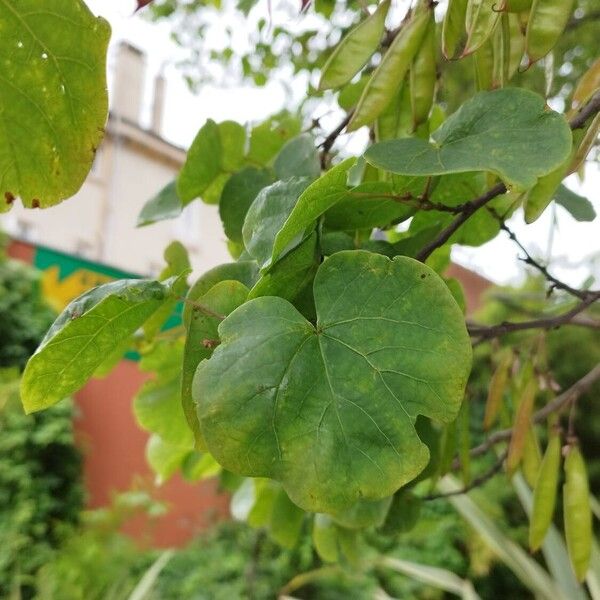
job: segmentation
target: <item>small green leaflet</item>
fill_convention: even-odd
[[[151,280],[122,280],[97,287],[71,302],[53,324],[35,353],[30,359],[24,372],[21,387],[22,401],[27,414],[48,407],[81,388],[92,375],[96,369],[119,343],[140,328],[149,317],[172,297],[172,287],[176,280],[172,280],[163,283]]]
[[[243,242],[242,231],[244,220],[249,208],[259,192],[273,181],[267,170],[247,167],[232,175],[223,188],[219,205],[219,212],[225,233],[229,239],[239,243]]]
[[[177,193],[176,185],[176,181],[172,181],[159,191],[159,193],[147,201],[142,208],[138,216],[137,227],[140,227],[152,224],[158,221],[176,218],[182,213],[183,205]]]
[[[586,222],[593,221],[596,217],[596,212],[591,202],[586,198],[574,192],[561,183],[554,195],[554,201],[568,211],[575,220],[582,222]]]
[[[361,250],[336,253],[320,266],[313,285],[318,324],[314,326],[283,298],[265,297],[250,300],[232,313],[219,326],[220,345],[209,360],[200,363],[192,386],[203,435],[211,454],[228,470],[250,476],[270,477],[280,481],[293,502],[309,511],[337,512],[353,505],[358,499],[381,500],[417,476],[427,464],[429,452],[416,433],[414,423],[418,413],[446,423],[455,418],[460,406],[471,364],[471,347],[461,311],[444,283],[428,266],[402,256],[393,260]]]
[[[272,264],[272,255],[275,255],[274,248],[283,226],[301,195],[311,181],[305,177],[295,177],[284,181],[279,181],[264,189],[259,193],[246,215],[243,228],[243,237],[246,250],[257,261],[260,268],[265,269]],[[297,240],[289,240],[291,248],[296,246],[303,238],[299,236]]]
[[[490,171],[498,175],[508,187],[523,190],[533,187],[538,178],[549,173],[567,159],[571,150],[571,132],[565,117],[547,109],[543,98],[532,92],[515,88],[506,88],[494,91],[478,93],[445,121],[432,135],[432,143],[419,138],[408,138],[385,141],[371,146],[365,153],[365,159],[376,167],[395,173],[406,175],[424,175],[428,176],[471,171]]]
[[[326,210],[341,200],[347,192],[347,187],[346,183],[349,169],[356,163],[356,159],[349,158],[331,169],[305,189],[292,205],[292,209],[286,214],[286,219],[279,223],[272,245],[272,262],[276,261],[297,239],[302,239],[307,229],[312,229],[318,217],[324,214]]]
[[[214,121],[209,119],[197,134],[187,154],[186,160],[177,179],[177,193],[184,205],[201,196],[221,172],[221,159],[222,151],[220,131],[218,126]]]
[[[181,366],[184,349],[183,340],[159,340],[153,345],[147,354],[143,356],[140,365],[142,371],[154,373],[154,377],[145,382],[135,397],[133,405],[136,420],[143,429],[160,436],[165,443],[186,448],[189,452],[193,447],[193,438],[184,416],[180,400],[181,378]]]
[[[83,183],[91,167],[96,150],[103,137],[108,108],[106,85],[106,55],[111,29],[104,19],[96,18],[81,0],[18,0],[0,2],[0,59],[2,63],[0,102],[2,121],[0,136],[0,198],[4,206],[10,205],[18,195],[26,207],[50,207],[75,194]]]
[[[229,280],[237,281],[249,288],[254,286],[259,276],[257,264],[253,261],[237,261],[239,262],[221,264],[206,272],[194,283],[188,292],[183,314],[184,325],[188,326],[194,302],[204,295],[219,282]]]
[[[321,172],[319,156],[313,136],[309,134],[303,134],[290,140],[284,145],[275,159],[273,167],[277,178],[283,181],[291,177],[307,177],[312,180],[317,178]]]

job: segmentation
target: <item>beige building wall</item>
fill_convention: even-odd
[[[116,71],[112,87],[112,106],[104,140],[99,149],[91,172],[78,194],[57,206],[43,210],[27,210],[16,204],[10,212],[0,216],[0,227],[14,237],[46,246],[142,275],[156,275],[163,266],[163,249],[173,240],[180,240],[188,249],[196,276],[215,265],[232,260],[226,248],[224,235],[216,207],[197,201],[188,206],[179,218],[136,229],[137,217],[144,203],[175,178],[185,158],[185,150],[172,145],[161,137],[162,103],[164,96],[164,80],[159,76],[153,87],[156,93],[152,101],[152,127],[145,130],[138,124],[143,98],[145,64],[143,53],[125,43],[117,49]]]

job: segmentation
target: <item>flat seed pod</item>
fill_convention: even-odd
[[[374,13],[354,28],[342,39],[329,58],[323,68],[318,89],[322,90],[339,88],[349,82],[365,65],[379,46],[384,30],[385,20],[390,4],[390,0],[384,0],[377,8]]]
[[[578,447],[571,447],[568,452],[565,459],[565,471],[566,479],[563,489],[564,521],[568,553],[576,576],[579,581],[583,581],[586,575],[590,561],[592,537],[592,524],[590,502],[590,496],[587,473],[583,458]]]

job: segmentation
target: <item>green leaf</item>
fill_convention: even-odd
[[[400,490],[394,495],[390,506],[381,529],[382,533],[389,535],[394,535],[409,531],[416,525],[420,514],[422,501],[414,494],[409,490]]]
[[[188,481],[194,482],[206,479],[218,475],[222,470],[220,466],[210,454],[192,451],[185,458],[181,466],[181,471],[184,478]]]
[[[189,453],[189,449],[184,446],[170,444],[166,442],[157,434],[152,434],[148,440],[145,453],[148,463],[157,476],[159,485],[168,480],[180,467],[184,459]]]
[[[215,267],[204,273],[193,285],[190,289],[187,295],[183,315],[184,324],[188,327],[193,306],[192,302],[197,300],[204,295],[219,282],[230,280],[240,282],[248,288],[252,288],[258,279],[258,267],[254,261],[239,261],[235,263],[226,263]]]
[[[243,226],[243,236],[246,249],[253,258],[257,261],[260,268],[265,270],[272,262],[272,255],[276,256],[275,249],[280,231],[309,182],[307,177],[301,178],[292,178],[283,182],[279,181],[263,189],[258,195],[248,211]],[[290,247],[295,247],[303,238],[299,236],[294,240],[290,240]]]
[[[300,121],[288,113],[284,112],[279,115],[273,117],[253,128],[250,135],[248,158],[251,162],[261,165],[267,165],[278,152],[285,143],[288,140],[299,134],[301,126]]]
[[[177,193],[184,206],[193,200],[201,196],[209,187],[221,172],[222,148],[219,126],[214,121],[209,119],[197,134],[187,154],[186,160],[179,174],[177,181]]]
[[[321,559],[326,562],[337,562],[339,557],[338,543],[337,538],[337,527],[330,517],[324,514],[316,514],[314,518],[312,533],[312,538],[315,549]]]
[[[570,159],[556,169],[544,176],[539,178],[533,188],[528,191],[525,198],[524,207],[525,221],[529,224],[533,222],[539,218],[553,198],[559,186],[566,174]]]
[[[500,177],[507,186],[523,190],[534,186],[538,178],[551,172],[567,159],[571,150],[571,131],[564,117],[546,108],[542,97],[524,89],[507,88],[499,90],[479,93],[463,104],[461,108],[447,119],[431,136],[433,143],[417,138],[409,138],[385,141],[371,146],[365,154],[365,158],[373,165],[391,172],[406,175],[435,175],[471,171],[491,171]]]
[[[152,224],[159,221],[176,218],[182,213],[183,205],[177,193],[176,185],[176,181],[172,181],[163,188],[160,192],[145,203],[138,216],[137,223],[137,227],[141,227]]]
[[[244,127],[238,123],[233,121],[225,121],[218,124],[221,146],[221,168],[225,171],[231,172],[241,167],[244,157],[246,137],[246,132]]]
[[[319,157],[314,138],[309,134],[303,134],[288,141],[281,149],[274,162],[274,169],[278,180],[284,180],[294,177],[307,177],[312,180],[319,177],[321,170]]]
[[[270,535],[277,543],[286,548],[291,549],[296,545],[300,535],[305,515],[305,512],[296,506],[282,489],[279,489],[275,497],[272,510],[270,522]]]
[[[574,192],[561,183],[558,188],[554,196],[554,201],[568,211],[575,220],[583,222],[593,221],[597,215],[591,202],[586,198]]]
[[[408,180],[401,186],[393,182],[365,182],[353,188],[336,204],[329,209],[325,216],[325,224],[328,228],[349,231],[364,228],[385,227],[391,224],[403,221],[410,217],[415,211],[414,205],[388,198],[393,194],[400,196],[404,194],[419,195],[423,190],[425,178],[404,178]]]
[[[305,189],[295,203],[290,203],[292,210],[287,212],[285,220],[277,223],[278,227],[276,231],[272,245],[272,258],[273,262],[298,240],[306,236],[306,231],[314,228],[317,218],[323,214],[346,194],[347,190],[346,182],[349,169],[355,164],[356,159],[350,158],[335,166]]]
[[[243,242],[242,229],[245,217],[249,208],[259,192],[273,181],[267,170],[250,167],[246,168],[233,174],[223,188],[219,205],[219,212],[227,237],[236,242]]]
[[[91,167],[96,150],[102,140],[108,107],[106,84],[106,55],[111,29],[104,19],[94,16],[81,0],[61,1],[20,0],[1,2],[0,7],[0,58],[2,65],[2,91],[0,95],[0,113],[3,117],[0,152],[1,194],[2,201],[11,204],[18,195],[26,207],[50,207],[75,194],[83,183]]]
[[[362,500],[357,501],[351,506],[345,509],[331,514],[331,518],[339,525],[346,528],[355,529],[359,529],[373,526],[376,527],[381,526],[386,518],[386,515],[391,505],[393,496],[374,501]]]
[[[53,324],[38,348],[27,364],[21,384],[22,402],[27,413],[41,410],[50,406],[81,388],[116,346],[133,333],[158,309],[171,298],[173,281],[162,283],[150,280],[121,280],[96,287],[70,303]]]
[[[166,443],[192,449],[193,441],[192,433],[186,422],[181,403],[181,365],[183,354],[183,342],[179,340],[175,342],[163,342],[155,345],[151,352],[149,360],[143,360],[140,366],[143,370],[156,371],[156,377],[144,383],[134,400],[134,413],[138,422],[142,428],[152,433],[158,434]]]
[[[221,319],[215,315],[227,315],[244,302],[248,295],[248,288],[238,281],[220,281],[206,293],[196,299],[198,305],[193,307],[187,329],[183,361],[181,388],[181,400],[184,413],[188,424],[194,435],[197,448],[205,448],[196,413],[196,408],[192,398],[192,382],[198,364],[203,360],[210,357],[219,339],[217,329]],[[208,311],[215,313],[211,315]]]
[[[444,282],[425,265],[403,256],[391,261],[383,256],[362,251],[339,252],[322,264],[313,283],[318,325],[313,326],[290,304],[279,297],[261,297],[245,303],[219,325],[221,344],[210,359],[199,364],[193,386],[202,432],[211,453],[225,468],[246,475],[269,477],[280,481],[293,502],[310,511],[333,512],[348,508],[359,499],[377,500],[393,494],[400,486],[415,478],[428,462],[428,451],[415,432],[414,421],[418,413],[447,423],[456,417],[471,364],[471,346],[462,315]]]
[[[294,300],[304,287],[312,281],[317,270],[319,257],[318,250],[318,235],[314,233],[272,266],[267,272],[262,275],[250,292],[248,299],[264,296],[278,296],[290,301]]]

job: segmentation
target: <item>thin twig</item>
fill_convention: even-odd
[[[467,325],[468,330],[471,336],[478,338],[479,342],[517,331],[522,331],[532,329],[542,329],[546,330],[558,328],[562,325],[570,324],[571,320],[577,315],[582,312],[592,304],[600,299],[600,291],[590,294],[571,310],[561,315],[530,320],[529,321],[515,322],[506,321],[497,325],[489,326],[480,325],[471,323]]]
[[[206,306],[194,300],[191,300],[184,297],[183,302],[189,305],[203,313],[207,315],[207,316],[211,316],[220,320],[225,319],[225,315],[220,314],[212,310]]]
[[[513,232],[493,209],[489,209],[491,214],[499,221],[500,227],[521,250],[525,256],[523,262],[535,268],[549,281],[553,284],[554,288],[561,289],[578,298],[583,300],[590,296],[593,292],[574,288],[550,274],[546,267],[534,259]]]
[[[552,414],[560,411],[588,390],[596,381],[600,380],[600,362],[593,369],[564,392],[559,395],[547,404],[541,409],[534,413],[531,420],[532,424],[540,423],[544,421]],[[512,429],[506,429],[497,431],[492,434],[481,444],[472,448],[469,452],[471,456],[478,456],[484,454],[497,444],[509,440],[512,435]],[[459,468],[460,464],[456,459],[453,463],[452,468]]]
[[[508,453],[508,450],[504,450],[493,465],[484,473],[477,477],[473,478],[471,482],[460,489],[445,493],[436,493],[427,495],[422,497],[422,500],[427,501],[458,495],[464,494],[476,488],[481,486],[502,470],[503,465]]]
[[[353,115],[354,111],[352,110],[347,113],[342,121],[338,125],[324,140],[320,145],[321,149],[320,159],[321,163],[321,167],[324,171],[327,168],[329,155],[330,151],[337,139],[350,121]]]
[[[416,259],[423,262],[430,256],[433,251],[445,244],[452,235],[477,211],[493,199],[505,193],[507,189],[503,183],[499,183],[482,195],[477,198],[462,205],[462,210],[450,224],[433,240],[429,243],[416,255]]]
[[[583,105],[577,113],[569,122],[570,126],[572,130],[584,127],[589,118],[600,112],[600,91],[597,91],[587,103]]]

